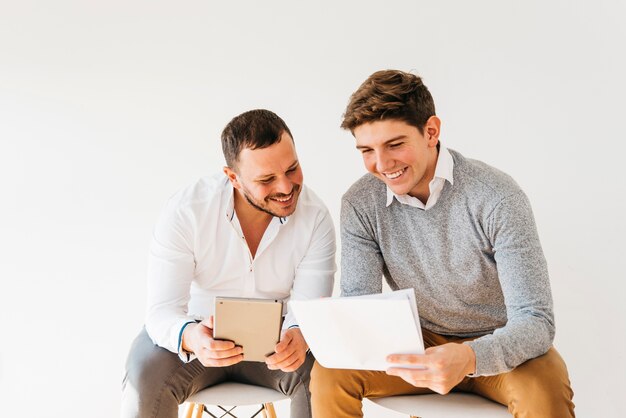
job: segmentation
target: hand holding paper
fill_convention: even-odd
[[[388,361],[394,365],[387,370],[387,374],[398,376],[414,386],[419,387],[426,387],[440,394],[446,394],[467,375],[475,372],[475,354],[469,345],[455,343],[449,343],[429,348],[423,354],[396,354],[388,356]]]
[[[291,301],[289,304],[294,313],[303,334],[318,362],[325,367],[384,371],[393,365],[386,360],[389,354],[424,354],[424,349],[413,288],[399,291],[382,294],[353,297],[319,299],[306,301]]]

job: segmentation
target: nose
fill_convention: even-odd
[[[275,185],[275,193],[287,195],[291,192],[293,188],[293,184],[287,176],[282,176],[281,178],[277,179],[277,181]]]
[[[385,152],[383,152],[376,153],[375,167],[377,172],[384,172],[393,167],[393,163],[392,159],[390,159]]]

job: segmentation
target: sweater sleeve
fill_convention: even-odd
[[[507,318],[506,325],[490,334],[466,343],[472,347],[476,354],[476,371],[475,376],[500,374],[509,371],[528,360],[544,354],[551,346],[555,332],[552,299],[546,262],[543,254],[530,204],[525,194],[521,191],[504,199],[498,203],[487,219],[486,231],[492,244],[499,278],[506,306]]]
[[[371,223],[367,222],[363,214],[358,212],[356,208],[344,197],[342,201],[340,222],[341,226],[341,296],[352,296],[378,293],[382,293],[383,258],[372,228]]]

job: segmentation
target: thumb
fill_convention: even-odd
[[[200,324],[208,328],[213,329],[213,317],[212,315],[208,318],[206,318],[200,322]]]
[[[213,338],[213,316],[208,317],[210,318],[206,318],[199,323],[203,328],[202,329],[203,333],[206,337]]]
[[[280,352],[284,350],[289,344],[293,338],[293,336],[288,332],[284,332],[282,336],[280,341],[279,342],[276,346],[276,352]]]

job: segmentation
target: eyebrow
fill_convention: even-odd
[[[268,180],[276,176],[273,173],[271,174],[267,174],[259,176],[254,180],[258,181]],[[299,165],[299,161],[297,159],[295,162],[290,165],[286,171],[289,171],[296,168]]]
[[[407,135],[403,134],[402,134],[395,137],[389,139],[384,142],[383,145],[386,145],[394,141],[396,141],[400,139],[403,139],[407,137]],[[360,150],[365,149],[370,149],[371,147],[359,145],[358,146],[357,144],[356,149]]]

